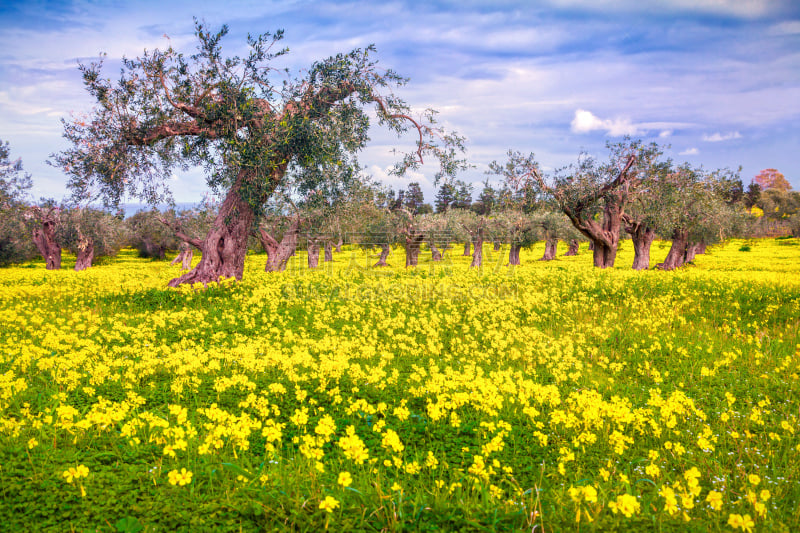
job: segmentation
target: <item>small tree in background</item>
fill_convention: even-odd
[[[30,238],[25,217],[28,200],[28,194],[32,186],[31,176],[23,171],[21,159],[11,162],[9,143],[0,141],[0,267],[29,260],[35,256],[36,250]]]
[[[121,218],[98,209],[87,207],[75,207],[61,210],[59,223],[56,230],[56,240],[60,246],[67,249],[76,256],[75,271],[82,271],[92,266],[96,258],[114,256],[125,243],[125,233]]]

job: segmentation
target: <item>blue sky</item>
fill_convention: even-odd
[[[59,119],[92,107],[76,66],[106,52],[109,77],[117,72],[118,58],[169,45],[191,52],[193,45],[193,15],[216,27],[226,22],[232,30],[223,45],[230,54],[243,53],[246,34],[284,29],[290,53],[282,63],[296,71],[330,55],[375,43],[381,65],[410,78],[410,83],[398,91],[415,109],[438,108],[442,123],[467,137],[468,157],[476,167],[462,176],[479,188],[489,161],[503,160],[508,149],[533,152],[546,170],[572,163],[581,149],[604,157],[606,143],[626,134],[672,146],[667,152],[674,160],[712,168],[741,166],[745,184],[763,168],[774,167],[783,172],[795,189],[800,189],[800,3],[795,0],[674,0],[422,1],[254,1],[20,2],[13,0],[0,4],[0,139],[10,141],[13,158],[21,156],[26,169],[34,176],[34,196],[63,197],[65,178],[59,170],[45,165],[49,154],[64,148]],[[377,129],[362,159],[369,172],[397,189],[411,180],[421,181],[427,200],[432,201],[434,164],[405,179],[388,177],[385,170],[393,163],[391,148],[409,146],[413,138],[400,141]],[[172,188],[177,202],[199,201],[206,189],[201,171],[175,175]]]

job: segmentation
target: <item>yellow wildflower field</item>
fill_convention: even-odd
[[[632,245],[624,241],[615,269],[596,270],[584,245],[579,255],[539,263],[544,243],[522,252],[522,267],[506,267],[507,250],[484,249],[484,268],[476,272],[455,246],[440,263],[422,259],[417,269],[403,269],[402,249],[394,249],[387,268],[372,268],[376,253],[348,247],[318,269],[308,271],[301,251],[284,273],[263,273],[265,255],[248,256],[244,280],[206,288],[165,288],[179,267],[136,258],[132,250],[84,272],[46,271],[40,262],[0,270],[0,521],[10,530],[188,531],[331,530],[602,530],[719,531],[800,529],[800,391],[800,239],[724,242],[679,271],[631,271]],[[654,243],[654,258],[666,256],[668,243]]]

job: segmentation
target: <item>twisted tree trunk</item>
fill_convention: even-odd
[[[280,243],[268,233],[260,227],[258,235],[262,245],[268,257],[265,266],[265,272],[280,272],[285,270],[289,260],[295,253],[298,240],[300,221],[300,217],[294,217],[291,222],[290,226],[284,234]]]
[[[39,252],[45,260],[47,270],[60,270],[62,253],[60,245],[55,241],[55,232],[56,224],[55,220],[47,219],[42,222],[42,227],[33,230],[33,240]]]
[[[342,251],[343,240],[341,236],[340,236],[335,246],[335,252],[339,253],[343,252]]]
[[[651,245],[655,237],[655,231],[646,224],[629,220],[625,227],[626,231],[631,237],[633,243],[635,255],[632,268],[635,270],[645,270],[650,268],[650,253]]]
[[[466,241],[464,251],[462,255],[465,256],[467,256],[471,255],[470,248],[471,243]]]
[[[576,239],[571,239],[569,245],[568,250],[565,254],[565,256],[574,256],[578,255],[579,243],[580,242]]]
[[[664,262],[656,265],[664,270],[672,270],[683,265],[685,260],[688,243],[688,230],[677,229],[673,231],[672,240],[672,245]]]
[[[320,251],[320,247],[319,243],[315,240],[310,240],[308,244],[308,267],[311,269],[317,268],[319,260]]]
[[[472,236],[472,242],[474,251],[472,255],[472,261],[470,265],[471,268],[478,268],[482,267],[482,250],[484,238],[483,228],[479,228],[477,232]]]
[[[324,246],[324,260],[325,262],[329,262],[333,261],[333,256],[332,258],[333,250],[333,246],[331,242],[329,241],[325,241]]]
[[[236,182],[229,191],[222,203],[218,213],[205,239],[201,240],[178,235],[185,241],[197,246],[202,252],[202,258],[195,268],[180,277],[172,279],[168,285],[173,288],[186,283],[202,283],[203,285],[226,278],[234,278],[238,280],[242,278],[247,247],[247,241],[255,220],[255,213],[247,201],[242,198],[239,192],[243,181],[256,178],[246,176],[245,172],[241,170]]]
[[[417,266],[418,262],[418,257],[421,245],[424,239],[423,234],[416,234],[412,235],[406,235],[405,241],[406,259],[406,267],[413,266]]]
[[[540,261],[547,261],[555,259],[557,254],[557,250],[558,240],[556,239],[549,239],[546,241],[546,245],[544,254]]]
[[[388,266],[386,261],[391,251],[391,246],[388,244],[381,244],[381,252],[379,260],[374,266],[377,267],[383,267]]]
[[[686,250],[685,258],[685,262],[690,262],[694,261],[695,257],[699,250],[701,245],[700,243],[689,243]]]
[[[91,239],[87,239],[79,245],[76,257],[76,263],[74,269],[76,271],[81,271],[91,267],[94,256],[94,249],[93,242]]]
[[[500,242],[494,242],[493,245],[493,250],[496,251],[500,251],[502,246],[502,243]]]
[[[191,262],[193,258],[193,250],[190,244],[184,242],[181,248],[182,248],[179,254],[172,260],[170,264],[173,265],[179,262],[181,263],[181,270],[189,270],[191,267]]]
[[[520,255],[521,245],[516,243],[512,243],[509,254],[509,265],[520,265]]]
[[[441,251],[437,248],[435,244],[431,243],[430,248],[431,248],[432,258],[433,261],[442,261],[442,255]]]

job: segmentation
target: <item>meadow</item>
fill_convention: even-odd
[[[244,279],[199,289],[166,289],[179,267],[137,258],[131,250],[86,271],[47,271],[41,261],[0,270],[0,524],[7,531],[452,531],[795,531],[800,529],[800,333],[800,240],[796,239],[727,240],[679,271],[632,271],[633,245],[625,241],[614,269],[596,270],[584,243],[578,256],[539,263],[544,243],[522,252],[522,267],[506,267],[507,248],[498,253],[486,245],[484,269],[472,272],[458,245],[436,264],[423,252],[419,268],[406,270],[401,249],[394,249],[387,269],[371,268],[378,255],[347,247],[315,271],[307,270],[303,251],[283,274],[263,273],[265,255],[248,256]],[[655,242],[653,265],[667,254],[668,242]]]

